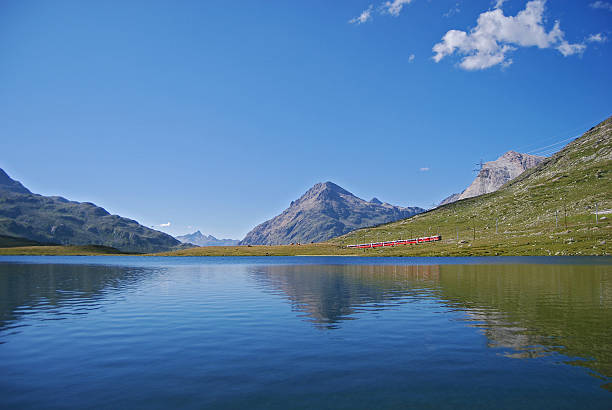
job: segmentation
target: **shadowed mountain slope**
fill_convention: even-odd
[[[31,193],[20,183],[11,179],[4,171],[0,169],[0,235],[23,238],[35,241],[65,245],[102,245],[119,249],[124,252],[159,252],[172,250],[180,246],[180,242],[171,236],[144,226],[133,220],[110,214],[104,209],[91,203],[82,203],[71,201],[61,197],[49,197]]]

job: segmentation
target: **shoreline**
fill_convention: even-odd
[[[370,249],[350,249],[337,244],[325,243],[321,244],[268,246],[264,245],[251,246],[215,247],[198,247],[176,251],[153,253],[136,253],[122,252],[116,249],[93,246],[39,246],[0,248],[0,256],[152,256],[175,257],[269,257],[273,256],[282,257],[325,257],[329,256],[342,257],[374,257],[378,258],[399,257],[470,257],[521,256],[610,256],[606,242],[598,247],[591,240],[580,243],[567,244],[543,243],[536,244],[528,242],[524,244],[511,246],[501,243],[483,243],[457,244],[452,241],[442,243],[415,245],[401,245],[393,247]]]

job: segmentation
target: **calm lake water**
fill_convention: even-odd
[[[612,408],[612,258],[405,258],[381,259],[359,258],[168,258],[146,257],[0,257],[0,408],[168,408],[344,408],[348,409],[401,408]]]

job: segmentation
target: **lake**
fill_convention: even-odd
[[[88,257],[32,257],[0,256],[0,408],[238,408],[261,409],[339,408],[348,409],[401,408],[612,408],[612,258],[385,258],[295,257],[177,258],[120,256]]]

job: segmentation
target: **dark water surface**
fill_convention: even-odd
[[[372,258],[168,258],[146,257],[0,257],[0,408],[275,408],[591,408],[612,409],[612,258]]]

